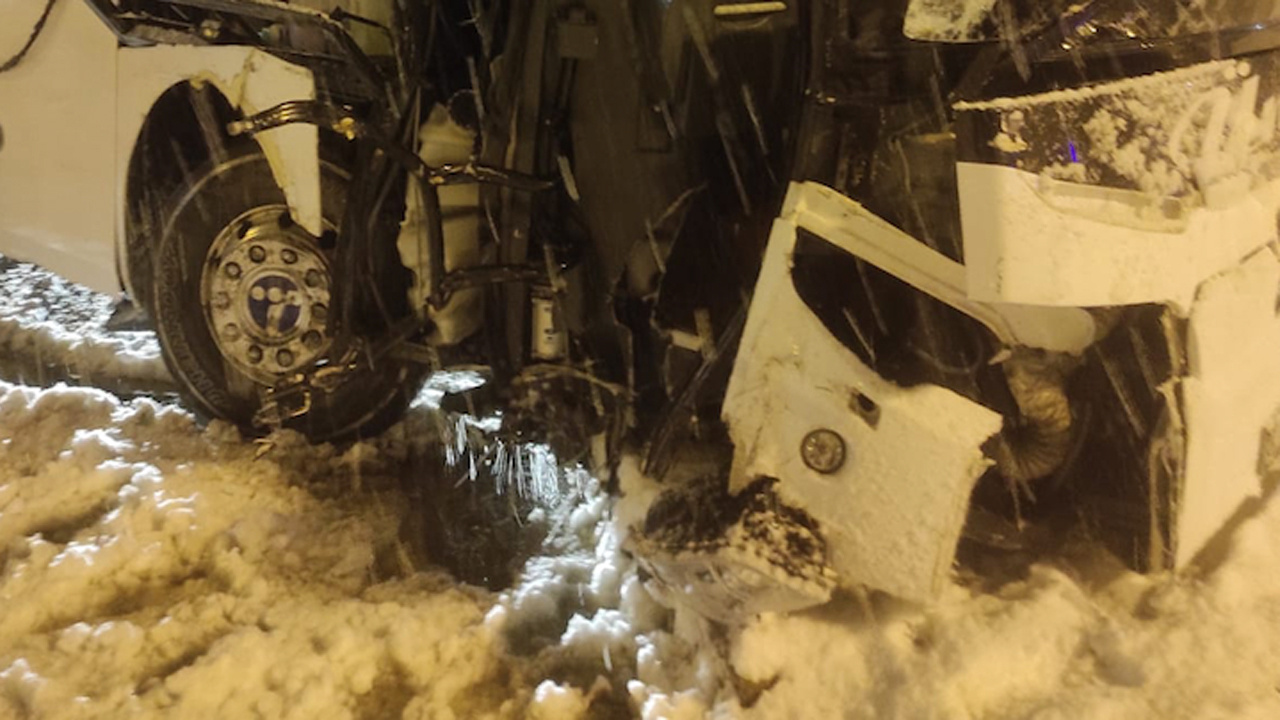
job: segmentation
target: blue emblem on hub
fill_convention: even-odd
[[[249,289],[249,310],[251,319],[268,335],[286,335],[296,328],[300,319],[302,309],[298,302],[298,286],[286,276],[271,275],[258,278]]]

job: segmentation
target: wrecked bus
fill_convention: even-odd
[[[1272,3],[1217,0],[1034,2],[1030,0],[720,1],[183,0],[48,0],[0,10],[0,253],[37,262],[98,290],[126,293],[122,309],[156,328],[167,364],[196,412],[258,430],[289,426],[320,442],[369,435],[395,421],[428,373],[460,366],[484,371],[483,400],[502,410],[504,433],[550,442],[565,457],[592,457],[607,473],[627,451],[670,487],[635,536],[633,548],[670,596],[716,618],[816,604],[844,585],[927,602],[948,582],[960,546],[1024,549],[1042,532],[1097,541],[1138,571],[1185,567],[1267,486],[1280,388],[1272,363],[1280,350],[1277,143],[1280,25]]]

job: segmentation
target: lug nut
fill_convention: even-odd
[[[260,263],[265,261],[267,254],[265,248],[258,245],[254,245],[249,250],[249,258],[256,263]]]
[[[237,325],[233,324],[227,324],[223,329],[223,337],[229,341],[234,341],[240,337],[240,331]]]
[[[281,259],[284,264],[292,264],[296,262],[298,258],[297,253],[291,249],[283,249],[281,252]]]
[[[295,359],[294,353],[287,349],[282,349],[277,352],[276,359],[278,364],[283,367],[290,367],[293,363]]]
[[[310,349],[318,348],[322,342],[322,337],[320,333],[314,330],[310,330],[303,334],[301,339],[303,344]]]
[[[327,306],[321,304],[317,304],[312,306],[311,310],[312,316],[317,322],[325,322],[327,319]]]
[[[318,270],[310,269],[304,274],[304,282],[306,286],[314,288],[319,286],[323,279],[321,274]]]
[[[263,359],[263,352],[262,348],[256,345],[252,345],[247,352],[247,356],[250,363],[257,364]]]
[[[818,473],[829,474],[836,472],[843,464],[846,458],[846,447],[843,439],[837,432],[823,428],[809,432],[804,438],[800,447],[802,459],[807,466]]]
[[[226,276],[232,279],[238,279],[241,275],[242,271],[239,265],[233,262],[224,266],[224,272]]]
[[[223,292],[217,292],[213,298],[212,303],[215,308],[221,310],[227,309],[230,305],[230,299],[227,293]]]

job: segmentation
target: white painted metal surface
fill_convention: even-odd
[[[115,193],[116,159],[115,38],[83,1],[56,3],[41,36],[19,67],[0,75],[0,130],[4,137],[0,152],[0,254],[41,263],[71,280],[104,292],[118,290],[115,262],[114,230],[117,213]],[[0,54],[5,60],[21,48],[44,7],[42,2],[11,2],[0,4]]]
[[[988,465],[979,447],[1002,426],[1000,415],[937,385],[901,388],[883,379],[837,342],[797,294],[791,274],[797,227],[807,227],[834,242],[848,216],[829,214],[833,199],[814,185],[793,185],[782,215],[775,222],[723,410],[736,448],[730,486],[738,490],[760,475],[778,478],[780,496],[814,516],[831,552],[831,564],[845,584],[865,584],[919,602],[933,598],[947,582],[973,485]],[[806,466],[800,454],[805,434],[821,427],[839,432],[847,446],[847,458],[837,472],[822,475]],[[859,395],[873,401],[879,410],[874,424],[854,410]]]
[[[144,48],[119,48],[113,34],[84,2],[57,2],[41,36],[20,66],[0,76],[0,131],[5,136],[0,151],[0,253],[44,265],[69,279],[103,292],[118,292],[117,251],[123,249],[127,170],[141,126],[157,98],[176,83],[188,80],[210,82],[247,115],[287,100],[315,98],[314,83],[310,71],[249,47],[160,46]],[[322,230],[316,128],[292,124],[256,136],[299,224],[317,235]],[[39,15],[39,3],[0,6],[0,53],[7,57],[21,47]]]

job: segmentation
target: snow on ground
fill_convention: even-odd
[[[172,390],[172,380],[159,355],[159,348],[153,332],[102,332],[101,328],[111,315],[113,304],[111,300],[28,264],[0,257],[0,367],[7,377],[43,385],[59,380],[94,385],[129,388],[134,391],[165,392]]]
[[[309,446],[288,432],[254,443],[222,424],[199,427],[187,411],[146,397],[125,401],[102,390],[56,386],[44,390],[0,381],[0,718],[779,718],[1036,718],[1280,718],[1280,503],[1269,502],[1231,537],[1217,566],[1181,578],[1136,576],[1087,545],[1034,566],[1026,578],[989,593],[959,583],[935,606],[921,609],[883,597],[839,597],[827,606],[789,616],[764,615],[737,627],[716,626],[657,604],[624,549],[626,528],[640,518],[658,488],[625,471],[620,501],[612,501],[583,472],[564,472],[544,487],[518,526],[538,548],[509,587],[496,592],[460,583],[434,563],[448,561],[413,542],[424,515],[411,490],[426,487],[433,498],[461,484],[448,468],[414,460],[439,443],[442,423],[427,402],[382,437],[346,449]],[[53,338],[70,337],[9,316],[14,327]]]
[[[457,587],[437,573],[377,584],[371,581],[378,555],[394,546],[396,522],[373,494],[326,502],[302,486],[320,476],[343,478],[343,457],[310,448],[281,449],[255,461],[255,449],[222,426],[201,433],[184,411],[141,400],[125,406],[102,392],[63,388],[41,391],[5,385],[0,391],[0,435],[7,438],[0,461],[6,479],[0,499],[0,539],[5,546],[0,623],[0,696],[17,716],[52,717],[353,717],[400,705],[421,717],[438,716],[439,708],[500,706],[502,695],[462,695],[502,669],[476,593]]]
[[[61,386],[45,390],[0,383],[0,608],[0,717],[74,718],[161,717],[382,718],[576,717],[595,693],[598,706],[626,715],[626,705],[610,682],[595,683],[610,664],[627,679],[636,629],[657,628],[664,613],[640,590],[604,520],[610,502],[581,474],[566,477],[567,493],[530,520],[551,528],[546,554],[532,559],[516,587],[499,594],[459,584],[437,568],[415,571],[398,533],[406,506],[388,469],[405,454],[431,427],[419,414],[378,440],[340,452],[331,447],[312,447],[286,431],[264,445],[242,441],[234,430],[216,423],[202,431],[186,411],[145,398],[126,403],[102,391]]]

